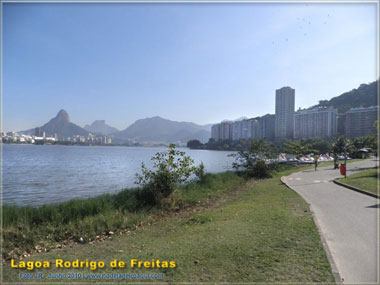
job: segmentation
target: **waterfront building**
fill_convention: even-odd
[[[223,140],[229,140],[252,139],[262,139],[273,140],[274,136],[274,115],[269,115],[269,114],[262,117],[258,117],[250,119],[246,119],[232,122],[221,122],[223,123],[213,125],[211,129],[211,138],[216,141]]]
[[[294,117],[295,99],[295,90],[290,87],[285,87],[276,90],[275,115],[275,140],[279,142],[284,140],[293,138]]]
[[[232,122],[224,122],[220,123],[220,139],[223,140],[232,140]]]
[[[36,127],[35,130],[35,135],[36,137],[40,137],[41,135],[41,131],[40,127]]]
[[[346,115],[344,114],[338,114],[337,117],[337,135],[345,135],[345,121]]]
[[[361,107],[357,108],[352,108],[346,112],[345,127],[345,133],[347,137],[352,138],[363,136],[366,136],[372,134],[376,134],[376,130],[375,121],[378,120],[378,116],[379,106],[373,106],[366,108]]]
[[[226,122],[222,122],[218,124],[213,125],[211,132],[212,130],[211,139],[212,137],[215,141],[224,140],[232,140],[233,138],[233,122],[227,121]]]
[[[234,121],[232,124],[232,140],[238,140],[243,137],[242,136],[243,121]]]
[[[256,119],[248,119],[246,120],[236,121],[232,123],[232,140],[247,139],[257,139],[258,137],[258,120]]]
[[[248,138],[256,140],[256,139],[260,139],[260,133],[259,126],[260,128],[259,121],[257,118],[252,118],[254,119],[247,120],[250,122],[250,126],[251,130]]]
[[[211,131],[211,138],[216,141],[218,141],[220,136],[220,124],[216,124],[212,126]]]
[[[274,141],[275,133],[275,115],[268,114],[257,118],[258,123],[257,128],[257,138],[260,139],[264,139],[267,141]]]
[[[300,110],[294,114],[294,139],[298,140],[306,138],[330,138],[336,134],[337,126],[337,109],[323,107],[319,108]]]

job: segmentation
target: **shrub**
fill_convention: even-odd
[[[185,156],[184,152],[175,149],[175,145],[172,143],[166,151],[156,153],[152,159],[153,163],[153,170],[148,170],[142,162],[142,167],[141,174],[136,174],[136,179],[135,183],[142,185],[145,189],[147,195],[150,191],[154,198],[155,205],[160,206],[163,199],[168,198],[173,192],[177,184],[184,183],[193,174],[200,171],[200,167],[193,166],[194,161],[189,156]]]
[[[203,162],[201,162],[201,164],[196,168],[194,172],[195,172],[195,174],[199,179],[203,179],[203,178],[205,174],[205,168]]]
[[[276,163],[270,162],[271,159],[275,158],[275,153],[272,146],[267,143],[263,140],[254,140],[248,150],[244,151],[240,151],[236,154],[234,154],[236,160],[233,164],[233,168],[247,170],[247,174],[252,177],[264,178],[272,176],[270,175],[276,167]]]

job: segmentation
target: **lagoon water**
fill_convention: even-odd
[[[157,152],[165,151],[165,148],[151,147],[72,146],[44,145],[10,145],[4,144],[2,156],[2,191],[3,204],[26,206],[24,205],[36,206],[64,201],[76,198],[84,198],[99,195],[105,193],[114,193],[124,188],[137,186],[134,182],[136,173],[140,171],[142,161],[147,167],[151,166],[151,157]],[[233,152],[181,149],[194,159],[195,164],[204,163],[206,172],[216,173],[231,169],[234,158],[227,156]]]

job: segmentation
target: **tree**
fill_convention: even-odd
[[[169,197],[175,189],[176,185],[186,182],[189,177],[197,171],[197,167],[193,166],[194,162],[189,156],[185,156],[185,152],[180,151],[176,149],[174,144],[171,144],[167,150],[163,152],[157,152],[151,160],[153,161],[153,170],[149,170],[142,162],[141,170],[141,174],[136,174],[136,178],[135,183],[141,185],[150,191],[151,191],[154,197],[156,205],[160,206],[163,199]]]
[[[308,140],[308,142],[314,150],[318,151],[323,154],[328,153],[331,151],[331,146],[330,142],[324,139],[311,139],[313,140]]]
[[[367,135],[369,136],[362,137],[358,137],[352,140],[351,143],[350,155],[352,155],[356,157],[360,157],[362,155],[359,150],[363,148],[368,148],[372,150],[375,154],[376,156],[377,150],[377,142],[378,144],[377,136],[375,135]]]
[[[308,154],[312,152],[316,152],[317,151],[313,149],[311,144],[307,143],[303,143],[299,141],[287,141],[284,143],[286,152],[293,154],[295,154],[297,159],[299,159],[301,155],[303,155]]]
[[[368,137],[368,143],[369,147],[371,147],[376,157],[378,156],[378,136],[376,135],[371,135],[369,136]]]
[[[269,161],[277,156],[275,153],[272,146],[263,140],[254,140],[246,151],[240,151],[236,154],[234,154],[236,160],[233,164],[233,167],[237,169],[243,168],[243,169],[247,170],[250,176],[260,177],[258,178],[270,177],[271,173],[274,168],[274,163]]]
[[[352,140],[348,139],[344,136],[339,136],[334,139],[331,147],[333,152],[339,155],[343,155],[345,152],[346,150],[347,154],[347,155],[354,156],[356,155],[356,149],[354,145]]]
[[[345,151],[346,138],[343,136],[339,136],[334,139],[332,143],[332,151],[335,153],[339,154],[343,154]]]
[[[194,139],[187,142],[187,147],[189,148],[193,148],[198,149],[196,148],[200,148],[204,145],[198,140]]]

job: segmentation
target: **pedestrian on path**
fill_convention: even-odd
[[[318,163],[318,159],[319,157],[316,153],[314,156],[315,172],[317,169]]]
[[[334,169],[339,169],[339,161],[338,157],[336,153],[334,153]]]

